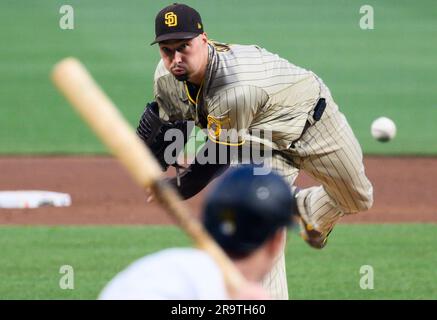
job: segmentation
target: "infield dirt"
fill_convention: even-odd
[[[146,204],[144,193],[133,181],[115,159],[108,157],[75,157],[0,157],[0,190],[45,190],[70,193],[72,200],[72,206],[64,208],[45,207],[34,209],[0,209],[0,224],[52,225],[113,224],[167,224],[173,222],[157,204]],[[373,208],[367,212],[345,217],[340,221],[344,223],[384,223],[407,222],[437,222],[437,158],[399,157],[365,157],[366,172],[374,187],[374,196],[375,200]],[[203,199],[208,188],[187,202],[194,215],[199,215]],[[315,184],[313,180],[302,172],[297,184],[303,187]]]

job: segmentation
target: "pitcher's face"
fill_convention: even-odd
[[[205,34],[201,34],[193,39],[175,40],[170,40],[159,43],[161,57],[167,70],[175,76],[180,81],[185,81],[187,80],[194,83],[197,83],[199,78],[203,79],[206,68],[208,53],[208,49],[207,38]]]

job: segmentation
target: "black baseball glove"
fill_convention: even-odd
[[[230,151],[219,150],[228,147],[212,142],[208,139],[198,154],[207,155],[209,151],[215,149],[216,161],[213,163],[200,164],[196,157],[191,165],[187,168],[180,166],[176,161],[178,155],[183,149],[193,128],[188,126],[187,121],[177,121],[173,122],[163,121],[159,116],[159,108],[157,102],[150,102],[146,107],[141,117],[137,130],[137,134],[146,144],[155,156],[164,171],[171,165],[176,168],[176,176],[172,178],[167,178],[167,181],[176,188],[183,199],[188,199],[200,192],[209,182],[228,168],[229,162],[222,165],[218,155],[222,154],[231,155]],[[165,149],[175,141],[164,141],[165,132],[170,129],[178,129],[182,131],[184,140],[182,145],[178,146],[176,153],[171,156],[174,161],[166,161],[165,156]],[[180,168],[184,171],[180,174]]]
[[[191,127],[188,133],[188,126],[187,121],[174,121],[176,122],[163,121],[159,116],[159,108],[157,102],[152,102],[147,104],[143,113],[136,131],[138,136],[141,138],[150,149],[165,172],[170,165],[178,167],[176,160],[178,155],[183,149],[187,141],[192,128]],[[171,157],[167,157],[167,162],[165,158],[165,151],[168,146],[174,142],[174,140],[168,141],[164,140],[165,132],[170,129],[178,129],[182,133],[183,139],[183,144],[176,146],[178,147],[174,150],[176,154],[172,154]]]

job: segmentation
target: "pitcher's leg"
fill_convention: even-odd
[[[320,232],[325,239],[338,219],[345,214],[355,213],[369,209],[373,202],[373,188],[365,173],[361,148],[344,116],[338,112],[313,125],[304,136],[300,145],[302,152],[309,154],[300,164],[301,168],[323,185],[301,190],[296,197],[301,214],[313,228]]]
[[[263,287],[267,290],[273,299],[289,300],[285,260],[285,255],[286,237],[284,234],[284,242],[283,249],[277,259],[275,264],[270,272],[265,277],[262,282]],[[274,153],[270,159],[266,159],[266,163],[270,166],[288,182],[291,189],[299,171],[291,162],[291,160],[286,158],[279,153]]]
[[[267,290],[272,299],[281,300],[287,300],[289,299],[287,279],[286,273],[285,256],[283,249],[280,253],[272,269],[264,278],[262,282],[262,286]],[[285,249],[285,241],[284,243],[284,249]]]

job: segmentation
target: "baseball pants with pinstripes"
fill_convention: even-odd
[[[328,233],[342,215],[355,213],[369,209],[373,202],[373,188],[365,174],[361,148],[353,132],[344,115],[339,111],[337,106],[329,95],[326,111],[320,121],[314,123],[295,144],[293,148],[280,153],[274,153],[272,157],[272,168],[280,173],[288,182],[292,189],[299,170],[303,170],[318,181],[322,185],[300,190],[297,196],[299,211],[307,216],[315,228],[323,233]],[[284,254],[282,253],[274,267],[263,283],[275,299],[288,299],[287,283]]]

